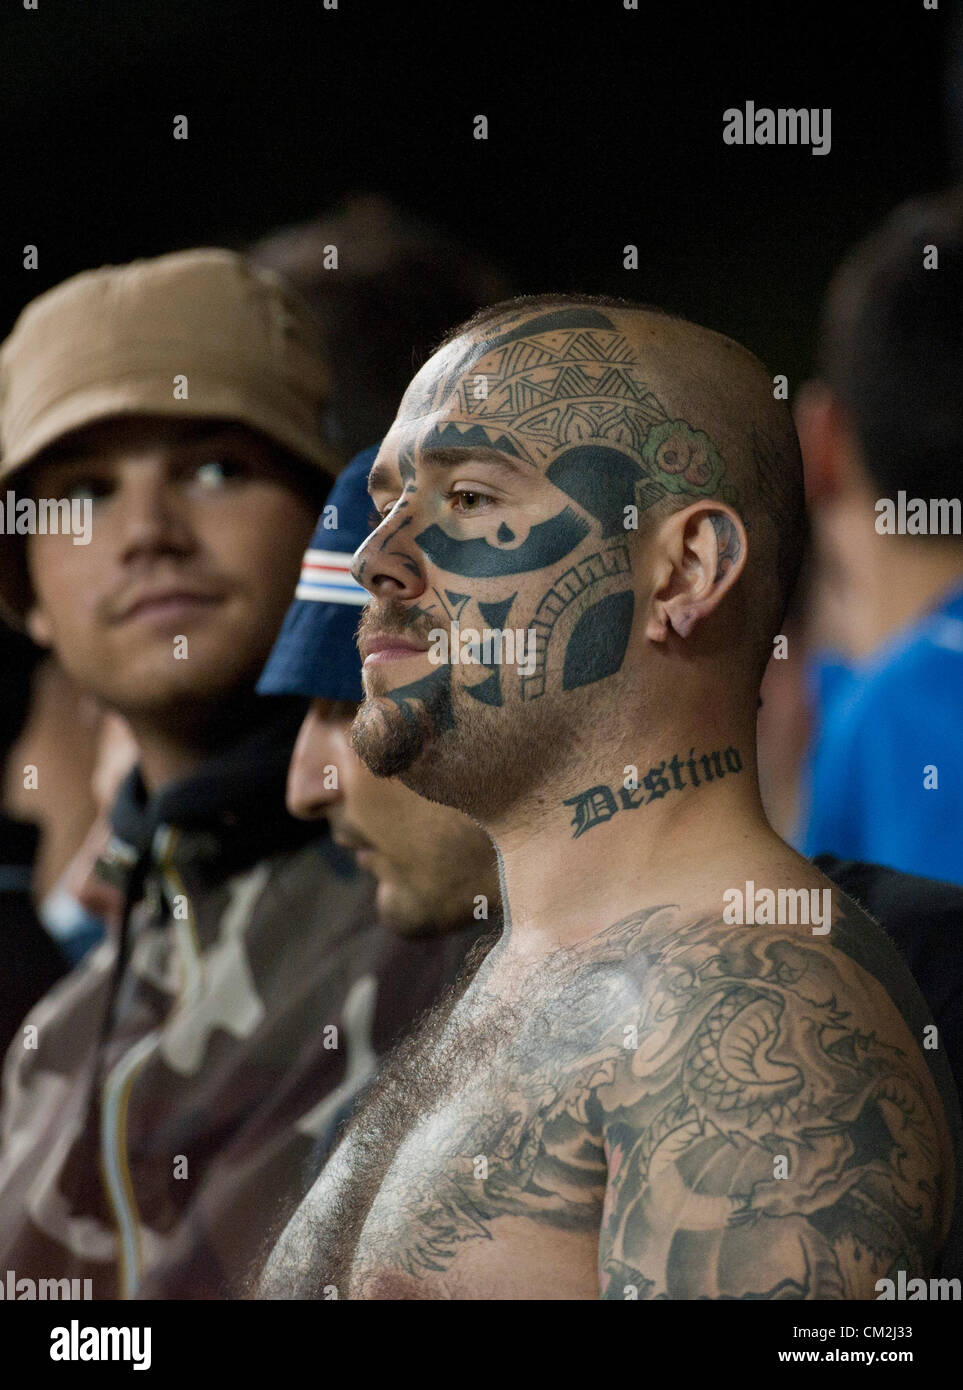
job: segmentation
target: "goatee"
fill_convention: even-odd
[[[383,777],[399,776],[410,768],[423,754],[430,740],[452,728],[454,724],[451,697],[451,666],[445,665],[418,681],[378,696],[366,696],[351,727],[350,742],[354,751],[375,775]]]

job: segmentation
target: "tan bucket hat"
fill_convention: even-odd
[[[322,416],[329,397],[329,376],[314,323],[300,299],[276,276],[230,251],[205,247],[80,273],[36,298],[23,310],[0,351],[0,489],[10,488],[42,451],[70,432],[110,417],[138,414],[223,418],[254,428],[333,478],[344,460],[322,435]],[[31,601],[22,545],[6,534],[0,538],[0,608],[20,626]]]

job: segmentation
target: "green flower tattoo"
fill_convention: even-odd
[[[642,450],[643,463],[648,469],[651,477],[670,493],[694,493],[700,496],[716,495],[724,468],[724,462],[708,435],[704,431],[694,429],[684,420],[666,420],[650,428]]]

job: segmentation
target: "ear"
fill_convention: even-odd
[[[795,397],[792,410],[803,459],[807,503],[827,500],[842,492],[852,478],[859,451],[847,410],[823,381],[814,380],[803,384]]]
[[[38,645],[45,648],[51,648],[53,644],[53,635],[51,626],[46,615],[35,603],[25,615],[24,621],[29,637]]]
[[[746,530],[741,518],[732,507],[710,498],[673,514],[662,523],[653,542],[656,548],[655,566],[657,585],[646,633],[652,641],[665,642],[671,628],[683,639],[688,637],[697,625],[712,613],[740,576],[745,566],[748,550]]]

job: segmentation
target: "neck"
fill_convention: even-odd
[[[190,744],[182,738],[161,730],[148,730],[131,720],[133,734],[138,746],[140,771],[146,790],[152,794],[167,784],[183,780],[193,774],[210,755],[210,748]]]
[[[837,504],[828,526],[830,555],[836,587],[836,620],[827,636],[854,660],[865,659],[936,606],[951,587],[963,581],[963,544],[959,538],[921,537],[877,534],[873,501],[869,497],[860,495]]]
[[[504,941],[513,952],[537,954],[587,938],[645,906],[718,899],[721,912],[720,873],[736,859],[742,868],[752,868],[754,845],[785,848],[766,821],[758,791],[754,731],[747,727],[742,734],[706,733],[662,737],[638,764],[638,778],[624,772],[625,761],[607,751],[594,765],[608,770],[596,777],[560,773],[559,785],[530,804],[514,805],[498,824],[487,826],[497,849],[505,917]]]
[[[164,786],[191,777],[210,759],[235,742],[250,729],[262,723],[272,712],[272,701],[260,698],[251,691],[234,694],[218,702],[215,707],[201,709],[194,702],[186,709],[178,706],[162,715],[123,712],[137,743],[141,776],[148,792],[152,794]]]

